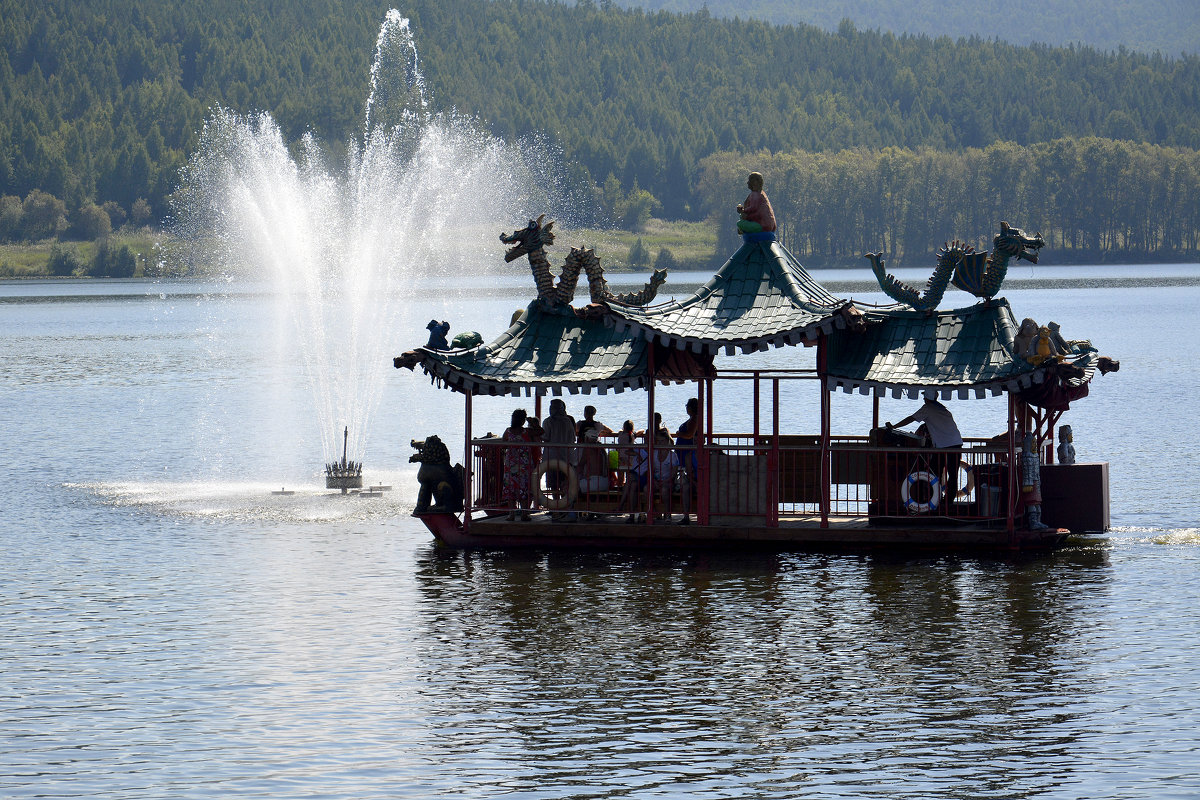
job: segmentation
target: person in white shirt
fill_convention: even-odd
[[[932,397],[926,397],[924,404],[912,414],[895,424],[888,422],[887,428],[901,428],[914,421],[921,422],[933,447],[949,451],[930,458],[931,465],[940,472],[944,472],[944,484],[946,488],[946,502],[944,507],[948,510],[957,493],[959,468],[963,439],[959,429],[949,409]]]

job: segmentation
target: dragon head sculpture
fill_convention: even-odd
[[[535,220],[531,220],[525,228],[514,231],[511,235],[503,233],[499,236],[501,243],[515,245],[505,252],[505,261],[509,262],[535,251],[542,249],[554,243],[553,220],[543,225],[544,213]]]
[[[1005,278],[1010,260],[1015,257],[1037,264],[1040,249],[1046,246],[1040,233],[1030,237],[1021,230],[1001,221],[1001,231],[994,237],[992,252],[980,251],[957,239],[944,245],[938,252],[935,270],[923,290],[906,284],[885,271],[881,253],[868,253],[864,256],[871,261],[873,271],[883,291],[889,296],[918,310],[933,312],[941,300],[948,283],[989,302],[998,292]]]
[[[1038,260],[1038,255],[1041,248],[1045,247],[1045,242],[1039,232],[1030,238],[1025,232],[1002,221],[1000,233],[996,234],[993,240],[993,250],[1011,258],[1015,258],[1036,264]]]

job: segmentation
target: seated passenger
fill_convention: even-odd
[[[585,431],[592,429],[597,430],[599,436],[605,436],[611,435],[615,432],[605,424],[594,419],[597,409],[593,406],[585,406],[584,413],[584,418],[577,423],[576,428],[577,438],[579,442],[583,442]]]
[[[583,447],[579,448],[579,455],[577,469],[580,492],[585,493],[605,492],[610,488],[608,458],[606,450],[598,442],[598,432],[596,428],[588,428],[583,433]]]
[[[630,446],[622,450],[626,455],[628,465],[622,494],[616,513],[629,512],[627,523],[635,523],[640,490],[646,485],[648,465],[648,451],[644,448]],[[631,446],[634,436],[644,436],[644,433],[633,434],[631,421],[626,421],[627,431],[623,429],[621,436],[628,433]]]
[[[673,493],[678,487],[683,505],[683,517],[680,524],[684,525],[689,524],[690,500],[690,483],[687,472],[672,445],[670,437],[664,429],[660,429],[655,437],[653,455],[649,458],[654,491],[659,495],[660,503],[657,520],[669,521]]]

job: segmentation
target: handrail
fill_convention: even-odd
[[[704,468],[691,475],[690,490],[698,493],[692,512],[721,517],[757,517],[772,526],[793,517],[846,518],[911,516],[919,514],[970,521],[1003,522],[1019,498],[1011,487],[1013,472],[1006,450],[987,438],[969,438],[962,448],[884,447],[868,444],[867,437],[851,435],[831,437],[828,444],[829,466],[821,467],[823,450],[814,434],[806,443],[765,431],[758,436],[714,434],[710,440],[672,450],[695,452]],[[475,506],[486,511],[502,508],[499,491],[504,448],[517,447],[543,450],[558,447],[575,454],[591,449],[616,450],[614,436],[595,443],[507,442],[497,436],[470,440],[478,482]],[[599,495],[581,492],[575,509],[583,513],[627,513],[631,510],[615,503],[622,481],[635,473],[609,470],[610,488]],[[642,494],[639,511],[658,513],[661,505],[658,493]],[[619,446],[634,451],[646,449],[644,442]],[[677,484],[672,503],[681,502]]]

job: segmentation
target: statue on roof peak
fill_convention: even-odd
[[[599,258],[591,248],[572,248],[563,265],[556,286],[544,248],[554,243],[553,220],[544,223],[544,213],[524,227],[510,234],[500,233],[500,242],[513,246],[505,252],[505,261],[510,262],[524,255],[528,257],[538,291],[538,299],[546,309],[562,308],[569,309],[574,297],[579,275],[582,270],[587,276],[591,303],[615,303],[624,305],[643,306],[651,302],[666,279],[667,270],[654,270],[649,282],[638,292],[615,295],[609,290]]]
[[[775,231],[777,226],[776,219],[770,202],[764,190],[764,179],[761,173],[751,172],[747,180],[747,187],[750,192],[743,203],[738,205],[736,209],[739,215],[737,226],[738,232],[743,235],[750,234],[771,233]]]
[[[863,256],[871,261],[873,272],[882,289],[888,296],[917,310],[932,312],[937,308],[949,283],[988,302],[999,291],[1012,258],[1021,259],[1037,264],[1039,251],[1046,245],[1040,233],[1030,237],[1025,232],[1002,221],[999,233],[994,236],[992,252],[980,251],[956,239],[944,245],[938,252],[935,269],[923,291],[906,284],[885,271],[882,253],[868,253]]]

